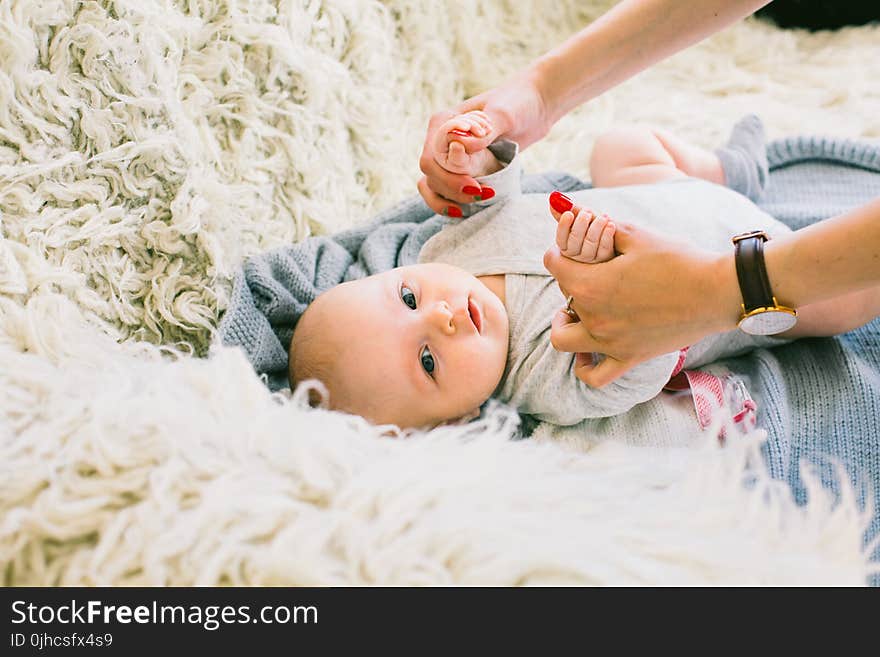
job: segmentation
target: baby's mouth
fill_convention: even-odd
[[[479,309],[473,300],[469,296],[468,301],[468,314],[478,333],[482,334],[482,320]]]

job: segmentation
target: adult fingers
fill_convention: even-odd
[[[587,266],[570,258],[565,257],[558,246],[554,244],[544,253],[543,264],[552,277],[556,279],[560,287],[565,289],[567,295],[572,295],[584,302],[583,294],[589,291],[590,287],[584,283],[585,279],[595,272],[594,266]]]
[[[451,173],[445,169],[434,159],[433,151],[423,151],[420,161],[420,169],[425,174],[427,185],[433,193],[455,203],[469,203],[473,201],[473,195],[464,193],[462,189],[469,186],[479,188],[480,184],[471,176],[464,174]],[[426,202],[430,205],[429,198],[422,194]]]
[[[617,379],[631,369],[634,365],[624,361],[620,361],[606,355],[598,364],[594,364],[592,358],[583,358],[592,354],[579,354],[575,363],[574,373],[577,378],[587,385],[594,388],[601,388]]]
[[[452,217],[462,217],[462,210],[458,205],[439,195],[432,190],[429,185],[426,177],[422,177],[417,183],[417,187],[426,204],[435,213]]]
[[[637,227],[632,224],[625,222],[614,221],[614,246],[618,254],[623,254],[629,251],[651,246],[656,244],[663,237],[659,234],[651,231]]]
[[[557,190],[551,193],[548,197],[548,201],[551,214],[557,222],[563,213],[570,210],[576,216],[580,213],[581,208],[575,204],[568,196]]]
[[[550,340],[552,345],[557,351],[568,352],[601,352],[601,344],[588,330],[583,322],[574,318],[562,308],[553,317],[551,321],[551,331]],[[580,311],[572,304],[577,314],[581,317]]]

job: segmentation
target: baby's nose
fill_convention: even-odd
[[[430,318],[433,325],[445,334],[450,335],[455,333],[454,313],[446,301],[439,301],[432,306],[431,311]]]

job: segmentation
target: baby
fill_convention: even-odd
[[[880,294],[871,290],[858,299],[837,300],[800,309],[797,327],[778,337],[751,336],[737,330],[705,339],[685,350],[650,359],[599,390],[583,384],[573,373],[576,362],[590,356],[556,352],[550,343],[551,318],[566,303],[561,291],[542,266],[543,253],[554,239],[565,256],[590,264],[614,258],[614,216],[683,237],[719,251],[731,251],[731,235],[760,228],[772,236],[790,231],[741,194],[722,186],[733,170],[738,188],[754,197],[760,194],[767,175],[762,129],[756,116],[737,124],[727,148],[713,153],[685,144],[665,132],[642,129],[615,130],[597,139],[590,162],[594,188],[573,193],[571,198],[554,191],[549,200],[555,223],[546,219],[548,198],[542,194],[522,194],[516,144],[501,141],[474,155],[467,155],[458,135],[484,133],[492,128],[483,112],[473,112],[451,119],[440,132],[443,142],[437,145],[441,165],[452,171],[469,173],[494,194],[465,208],[466,219],[449,219],[443,229],[424,244],[417,264],[341,284],[320,295],[299,319],[289,351],[290,389],[308,379],[319,379],[329,392],[328,407],[361,415],[373,423],[425,428],[475,418],[491,396],[543,421],[570,428],[588,419],[613,417],[657,396],[677,370],[702,366],[722,357],[800,337],[838,334],[862,324],[880,312]]]

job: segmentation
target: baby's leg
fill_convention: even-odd
[[[595,143],[590,160],[590,167],[593,185],[597,187],[609,187],[626,185],[654,183],[688,176],[701,178],[724,185],[724,174],[719,157],[714,153],[687,143],[664,130],[635,127],[614,129],[600,136]]]
[[[688,143],[663,130],[642,128],[621,128],[600,136],[594,147],[590,163],[594,185],[600,187],[652,183],[684,176],[696,177],[729,187],[757,203],[761,197],[769,177],[764,130],[761,120],[756,115],[747,115],[735,124],[726,145],[712,152]]]

